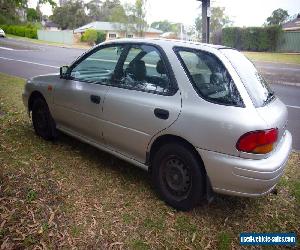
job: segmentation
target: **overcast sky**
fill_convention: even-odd
[[[211,0],[211,6],[214,7],[218,6],[225,7],[227,15],[233,20],[235,26],[259,26],[263,24],[268,16],[270,16],[273,10],[280,8],[287,10],[290,16],[300,12],[300,0]],[[154,21],[164,20],[166,19],[172,22],[179,22],[193,26],[196,16],[201,14],[200,2],[193,0],[147,0],[147,21],[150,25]],[[51,9],[49,5],[47,6],[43,5],[42,9],[43,13],[49,15],[51,14]],[[37,0],[29,0],[29,7],[36,7]],[[121,0],[122,3],[129,2],[134,3],[136,0]],[[89,2],[89,0],[84,0],[85,2]]]

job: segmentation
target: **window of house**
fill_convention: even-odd
[[[109,33],[109,38],[112,39],[116,38],[117,36],[117,34],[113,33]]]

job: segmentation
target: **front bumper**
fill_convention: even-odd
[[[283,173],[287,160],[292,148],[292,137],[289,131],[285,131],[285,132],[273,153],[268,158],[256,160],[257,159],[247,159],[223,154],[211,151],[203,150],[198,148],[197,150],[201,156],[205,166],[207,174],[210,180],[212,187],[215,192],[220,193],[241,196],[260,196],[271,192],[279,180]]]

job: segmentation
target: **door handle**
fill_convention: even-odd
[[[156,108],[155,107],[154,112],[155,116],[160,119],[167,120],[169,117],[169,111],[164,109]]]
[[[94,104],[99,104],[101,100],[100,96],[95,95],[91,95],[90,98],[91,102],[96,103]]]

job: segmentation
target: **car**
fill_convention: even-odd
[[[4,31],[0,28],[0,37],[1,37],[5,38],[6,36]]]
[[[69,66],[62,66],[59,73],[39,76],[27,80],[23,95],[23,101],[28,110],[36,134],[47,140],[55,139],[60,131],[127,161],[149,172],[155,188],[162,199],[171,206],[179,210],[189,210],[218,193],[239,196],[253,197],[265,195],[273,190],[282,175],[291,150],[292,138],[287,128],[287,108],[274,93],[250,61],[241,53],[235,49],[222,46],[192,42],[161,39],[120,39],[102,43],[87,51]]]

